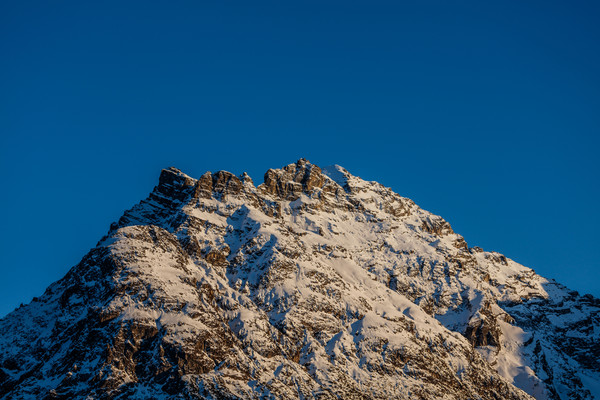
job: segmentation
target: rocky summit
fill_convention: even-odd
[[[600,301],[589,295],[583,296],[495,252],[471,246],[442,218],[430,213],[378,183],[364,181],[339,166],[320,168],[303,159],[282,168],[269,170],[258,187],[246,173],[239,176],[224,171],[208,172],[195,180],[173,167],[162,171],[157,185],[147,198],[126,212],[79,264],[32,302],[13,311],[0,321],[0,399],[544,399],[600,399]]]

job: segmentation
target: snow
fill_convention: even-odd
[[[584,385],[584,387],[590,391],[594,399],[600,399],[600,373],[591,371],[584,371],[580,371],[578,375]]]
[[[428,370],[393,358],[397,353],[420,361],[424,354],[434,354],[435,367],[466,384],[473,369],[471,343],[462,335],[469,324],[488,318],[495,319],[500,331],[500,346],[479,346],[476,353],[488,362],[475,371],[504,379],[540,400],[550,398],[543,380],[548,376],[536,366],[534,347],[539,345],[565,394],[576,376],[598,398],[600,379],[597,372],[585,370],[568,354],[553,355],[553,344],[560,329],[568,330],[563,339],[585,340],[589,332],[571,328],[585,325],[595,309],[591,306],[573,308],[567,289],[537,275],[533,271],[494,252],[471,252],[455,245],[463,238],[443,227],[441,235],[423,229],[424,224],[442,224],[446,222],[377,183],[363,181],[336,165],[321,169],[337,191],[316,190],[293,199],[274,199],[247,183],[242,194],[208,199],[195,199],[173,207],[163,217],[164,205],[148,199],[126,213],[126,222],[100,243],[98,249],[107,252],[62,285],[55,284],[39,304],[32,304],[0,321],[0,328],[17,327],[14,337],[0,340],[0,360],[31,351],[33,341],[51,344],[56,324],[74,324],[84,319],[92,305],[111,317],[111,323],[155,327],[164,341],[183,348],[196,345],[197,338],[213,335],[216,326],[227,327],[235,339],[230,362],[248,365],[252,379],[224,363],[202,377],[185,375],[184,380],[201,386],[216,381],[239,398],[290,389],[295,393],[309,386],[313,393],[341,377],[350,377],[346,384],[369,393],[394,393],[399,397],[426,386],[416,377]],[[160,397],[160,388],[138,382],[131,398]],[[86,291],[65,296],[68,313],[58,307],[67,286],[78,282]],[[204,254],[209,250],[223,253],[227,264],[210,264]],[[182,239],[198,244],[203,254],[185,253]],[[100,268],[101,260],[112,260],[114,271],[106,272]],[[531,326],[521,322],[536,318],[547,326]],[[103,297],[103,287],[120,293],[108,299]],[[93,370],[99,361],[94,357],[83,367]],[[36,384],[49,388],[58,383],[51,379]],[[266,209],[279,206],[282,214],[268,214]],[[70,342],[64,342],[65,347],[53,360],[58,363]],[[285,359],[296,351],[299,357],[298,363]],[[596,341],[600,332],[596,324],[590,328]],[[390,369],[375,378],[373,368]],[[129,374],[122,375],[123,383],[135,381]],[[389,210],[408,210],[400,215]],[[359,204],[364,210],[346,205]]]
[[[527,366],[520,349],[525,341],[531,336],[518,327],[507,323],[503,321],[498,321],[502,332],[501,341],[502,352],[498,353],[495,348],[491,349],[481,350],[491,364],[495,365],[498,372],[502,376],[539,400],[548,398],[548,394],[542,382],[531,368]]]
[[[327,166],[322,168],[323,174],[327,176],[343,188],[347,183],[348,178],[347,175],[347,171],[342,167],[338,165],[333,165],[331,166]]]
[[[223,227],[228,227],[227,218],[212,212],[203,211],[193,208],[190,211],[190,215],[191,215],[199,219],[210,223],[216,226]]]

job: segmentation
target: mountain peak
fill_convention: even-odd
[[[280,169],[269,169],[264,176],[264,182],[261,186],[266,192],[284,199],[295,199],[302,193],[310,194],[314,189],[322,187],[325,182],[325,179],[319,167],[309,162],[308,160],[301,158],[295,163],[290,164]]]
[[[182,171],[174,167],[169,167],[169,168],[161,170],[158,187],[156,187],[156,191],[165,196],[174,198],[182,201],[190,192],[196,183],[196,180],[183,173]]]
[[[101,241],[64,278],[51,285],[43,295],[0,320],[0,399],[42,398],[137,399],[156,398],[207,399],[219,398],[344,399],[491,399],[591,400],[600,379],[600,300],[580,295],[497,253],[469,247],[442,217],[432,214],[377,182],[366,182],[337,165],[321,169],[304,158],[281,168],[268,170],[263,184],[255,188],[248,174],[237,176],[227,171],[207,172],[197,180],[172,167],[161,171],[158,184],[148,197],[126,212]]]

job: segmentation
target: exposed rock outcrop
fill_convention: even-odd
[[[151,398],[194,399],[276,398],[281,399],[592,399],[600,378],[600,300],[575,293],[500,254],[469,246],[445,220],[426,211],[378,183],[364,181],[338,166],[320,168],[303,159],[282,168],[269,170],[258,188],[246,173],[239,177],[225,171],[207,172],[196,180],[173,168],[163,170],[154,191],[112,225],[107,235],[62,279],[50,286],[43,295],[0,320],[0,399],[147,399]]]
[[[290,164],[280,169],[270,169],[265,173],[264,180],[264,184],[260,186],[267,193],[278,196],[283,199],[289,199],[294,200],[302,193],[310,194],[314,189],[322,187],[325,182],[325,179],[319,167],[304,159],[300,159],[294,164]]]

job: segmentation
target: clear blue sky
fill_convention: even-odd
[[[196,177],[208,170],[247,171],[258,184],[268,167],[281,167],[303,156],[319,165],[340,164],[356,175],[380,182],[448,220],[469,244],[497,251],[579,291],[600,296],[599,228],[600,144],[600,11],[598,2],[532,1],[390,1],[156,2],[4,1],[0,6],[0,221],[0,315],[42,293],[47,285],[63,276],[106,232],[111,222],[152,190],[161,168],[173,165]]]

